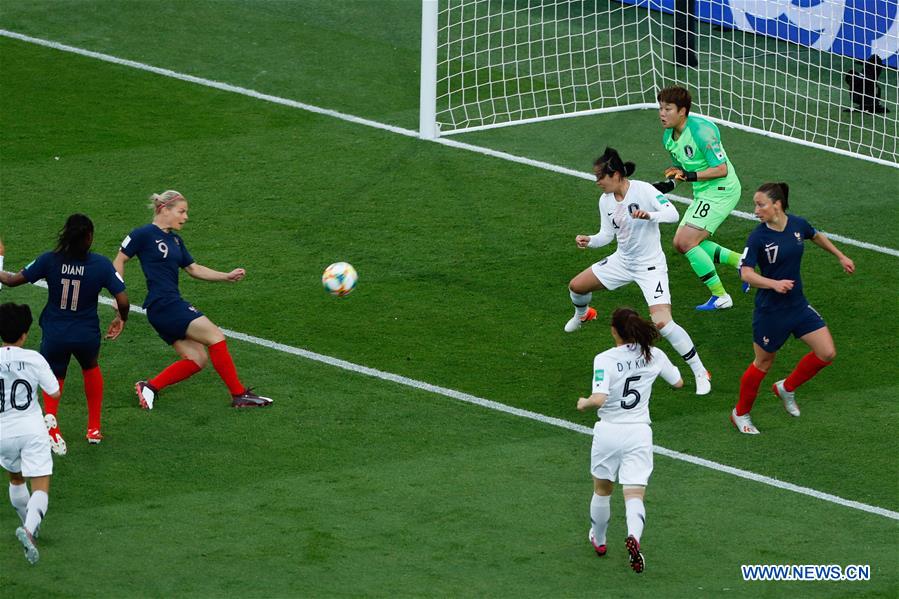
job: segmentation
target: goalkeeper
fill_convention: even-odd
[[[694,198],[680,222],[674,238],[674,247],[687,257],[692,269],[711,292],[711,298],[706,303],[696,306],[697,310],[710,311],[733,307],[733,301],[725,290],[716,270],[716,262],[738,268],[740,254],[715,243],[709,239],[736,206],[741,196],[741,185],[736,173],[721,144],[719,131],[716,125],[701,117],[689,115],[692,99],[688,90],[678,86],[662,89],[658,95],[660,121],[664,128],[663,145],[671,155],[674,165],[665,171],[666,181],[655,183],[656,188],[665,193],[672,191],[678,181],[692,182]]]

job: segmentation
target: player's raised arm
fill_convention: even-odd
[[[236,282],[241,280],[245,277],[246,273],[245,269],[241,268],[234,269],[228,272],[217,271],[194,262],[183,269],[194,279],[217,282]]]

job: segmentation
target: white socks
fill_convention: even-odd
[[[569,289],[570,298],[575,307],[576,316],[580,318],[584,316],[587,312],[587,310],[592,299],[592,293],[582,294],[577,294]]]
[[[645,524],[645,507],[642,499],[636,498],[632,498],[625,501],[627,527],[629,536],[634,536],[639,543]]]
[[[39,526],[48,508],[48,496],[46,492],[38,490],[33,493],[27,505],[27,510],[24,525],[28,532],[33,535]]]
[[[610,507],[610,496],[600,496],[593,493],[590,508],[591,520],[594,539],[597,545],[601,545],[606,544],[606,533],[611,512]]]
[[[30,494],[26,484],[17,485],[10,483],[9,486],[9,496],[12,506],[16,509],[23,524],[25,523],[27,507],[30,498]]]
[[[665,338],[683,359],[687,362],[694,374],[704,375],[706,370],[702,362],[688,333],[679,324],[672,320],[658,331]]]

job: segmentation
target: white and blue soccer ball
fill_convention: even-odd
[[[328,266],[324,271],[322,277],[322,283],[326,291],[337,297],[343,297],[351,293],[357,284],[358,276],[356,271],[353,266],[346,262],[338,262]]]

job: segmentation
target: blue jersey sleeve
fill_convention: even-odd
[[[43,254],[29,264],[22,270],[22,274],[28,282],[33,284],[39,280],[46,278],[49,270],[50,261],[52,254],[48,252]]]
[[[180,241],[181,251],[181,259],[179,262],[179,267],[182,268],[189,266],[195,262],[191,255],[187,249],[183,241],[179,235],[178,240]]]
[[[104,286],[113,296],[126,290],[126,286],[113,266],[111,261],[104,257],[104,269],[106,269]]]
[[[148,236],[143,227],[132,230],[129,235],[125,237],[120,246],[120,251],[130,258],[140,252]]]
[[[758,263],[758,255],[760,247],[759,234],[758,236],[757,231],[753,231],[747,240],[746,246],[744,250],[741,262],[741,266],[746,266],[754,269]]]
[[[814,237],[817,233],[816,229],[806,220],[802,218],[799,218],[800,224],[800,231],[804,239],[810,239]]]

